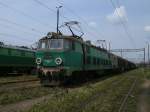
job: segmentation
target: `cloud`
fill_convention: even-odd
[[[145,26],[144,29],[145,32],[150,32],[150,26]]]
[[[98,26],[97,25],[97,23],[92,21],[93,22],[89,22],[89,26],[94,27]]]
[[[120,7],[115,9],[113,13],[106,16],[107,20],[110,22],[114,24],[120,24],[122,22],[127,22],[128,20],[126,11],[124,6],[120,6]]]

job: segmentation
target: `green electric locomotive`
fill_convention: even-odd
[[[35,60],[35,51],[24,47],[20,47],[12,46],[4,45],[2,42],[0,45],[0,74],[15,74],[20,73],[18,74],[26,73],[30,73],[34,68],[35,70],[36,65]]]
[[[54,84],[52,83],[58,84],[65,81],[67,79],[72,76],[73,73],[78,72],[99,72],[109,70],[114,70],[119,69],[121,70],[130,69],[128,65],[132,64],[132,68],[135,65],[115,55],[110,53],[104,49],[97,47],[93,45],[89,42],[85,42],[81,37],[75,36],[66,36],[61,34],[53,33],[49,33],[48,35],[39,40],[38,49],[36,53],[36,60],[38,72],[42,84],[45,85]],[[119,66],[120,62],[123,66]]]

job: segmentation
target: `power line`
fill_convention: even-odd
[[[4,7],[6,7],[14,11],[15,12],[17,12],[22,15],[31,19],[32,20],[38,22],[36,23],[40,23],[40,24],[49,28],[47,25],[49,24],[45,23],[42,22],[38,19],[22,11],[8,5],[0,1],[0,5]],[[49,26],[52,27],[54,26]]]
[[[132,36],[129,31],[126,25],[122,20],[122,18],[121,18],[116,6],[114,2],[112,1],[114,0],[110,0],[111,3],[114,9],[115,9],[118,16],[123,27],[126,34],[130,40],[130,42],[133,42],[131,44],[135,45],[134,46],[135,49],[136,47],[136,46],[132,37]],[[119,3],[119,2],[118,1],[118,3]]]
[[[129,29],[129,26],[127,22],[126,25],[123,21],[124,27],[125,27],[127,31],[126,31],[128,34],[136,49],[136,44],[134,42],[132,34]],[[120,2],[121,1],[117,0],[117,6],[120,7],[121,5],[120,6]],[[118,11],[117,10],[117,12],[118,12]],[[120,18],[121,18],[121,17],[120,16]]]
[[[116,0],[117,5],[120,6],[120,1],[118,0]]]
[[[0,21],[2,21],[16,26],[19,27],[32,31],[36,33],[40,33],[42,32],[34,28],[24,25],[17,23],[13,21],[7,20],[9,19],[0,18]]]
[[[42,6],[46,8],[50,11],[54,13],[56,13],[56,11],[52,9],[48,6],[42,2],[38,0],[33,0]],[[70,19],[60,14],[60,16],[70,21]],[[95,34],[90,31],[87,32],[90,33],[93,37],[93,35],[97,36]],[[88,26],[87,22],[84,21],[86,20],[81,20],[85,22],[84,23],[89,27],[89,24]],[[79,16],[76,17],[81,18]],[[61,5],[63,5],[62,2]],[[72,14],[72,11],[71,12]],[[73,11],[73,13],[74,13],[74,12]]]
[[[6,33],[8,34],[4,33],[0,33],[0,36],[5,36],[9,38],[13,37],[12,38],[14,37],[22,41],[31,42],[34,40],[29,40],[26,38],[21,38],[23,37],[20,38],[19,36],[12,34],[10,34]]]
[[[51,11],[51,12],[56,13],[56,11],[50,8],[45,4],[38,0],[34,0],[35,2],[44,7]]]
[[[42,2],[38,0],[34,0],[35,2],[44,7],[50,11],[56,14],[56,11],[52,9],[48,6]],[[70,19],[66,17],[61,14],[60,15],[60,16],[68,20],[69,22],[70,20]],[[61,5],[63,5],[62,3]]]
[[[8,40],[4,39],[6,40],[2,40],[1,38],[0,42],[1,41],[10,45],[12,45],[12,41]],[[24,39],[19,39],[20,41],[19,42],[21,41],[22,42],[25,44],[25,43],[28,44],[32,41],[29,42],[29,41],[22,40]],[[4,35],[0,35],[0,37],[12,38],[12,37]],[[13,42],[16,44],[14,40]],[[17,41],[18,41],[18,40],[17,39]],[[22,44],[21,45],[22,47]],[[18,43],[18,44],[19,44],[19,43]]]
[[[58,14],[58,12],[50,8],[49,6],[38,0],[34,0],[36,3],[42,6],[47,9],[49,9],[47,10],[56,14],[57,13]],[[61,14],[59,14],[59,16],[60,16],[68,20],[69,20],[69,19]],[[58,31],[59,26],[57,24],[57,33]],[[58,18],[57,17],[57,19],[58,19]],[[57,22],[58,22],[58,21],[57,20]]]
[[[91,29],[91,27],[88,23],[84,18],[80,16],[70,8],[69,7],[65,5],[65,8],[68,10],[66,11],[68,11],[72,14],[78,18],[83,21],[83,22],[90,30],[90,31],[94,29],[94,31],[97,30],[97,29],[93,27]],[[96,32],[97,34],[104,38],[106,37],[101,33],[97,31]],[[63,3],[62,2],[61,4],[59,0],[56,0],[62,5],[64,5]],[[93,33],[89,32],[92,34],[93,36]],[[95,35],[96,34],[94,34],[94,35]]]
[[[31,36],[36,36],[37,37],[38,36],[39,38],[39,35],[32,33],[19,29],[15,30],[14,27],[11,27],[7,25],[1,24],[0,23],[0,27],[2,27],[8,29],[14,30],[17,31],[21,31],[23,33],[33,35]]]
[[[55,14],[56,14],[56,11],[53,9],[49,7],[49,6],[38,0],[34,0],[35,2],[44,7]],[[60,16],[68,20],[70,20],[68,18],[60,14]]]

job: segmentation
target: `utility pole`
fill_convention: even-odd
[[[57,35],[59,32],[59,9],[63,7],[61,6],[56,7],[57,9]]]
[[[145,47],[144,50],[144,66],[146,61],[145,60]]]
[[[121,57],[123,57],[123,50],[121,48]]]
[[[149,42],[148,45],[148,64],[150,64],[149,52]]]
[[[109,41],[109,53],[111,49],[111,43]]]
[[[149,66],[150,62],[150,56],[149,58],[150,54],[149,51],[150,49],[149,42],[146,42],[147,46],[147,63]]]

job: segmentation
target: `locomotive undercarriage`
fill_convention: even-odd
[[[44,86],[48,86],[59,85],[63,83],[64,83],[65,79],[65,75],[64,75],[66,70],[65,70],[61,68],[41,68],[39,69],[38,70],[38,74],[42,85]]]

